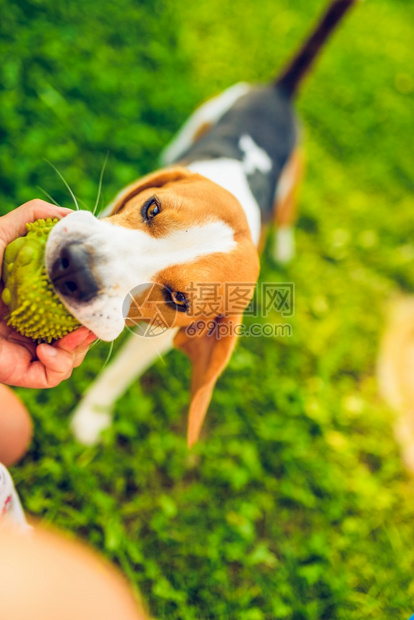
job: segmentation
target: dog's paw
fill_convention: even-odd
[[[76,438],[82,443],[86,445],[92,445],[98,442],[101,432],[110,426],[112,418],[111,412],[100,405],[98,406],[94,406],[86,402],[81,404],[75,411],[71,423],[71,428]]]

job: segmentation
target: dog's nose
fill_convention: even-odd
[[[99,288],[90,268],[90,259],[88,251],[83,244],[77,243],[72,243],[65,246],[61,249],[57,258],[54,262],[51,270],[50,277],[56,290],[64,296],[73,298],[79,301],[87,301],[94,297],[97,293]]]

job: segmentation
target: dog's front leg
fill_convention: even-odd
[[[168,329],[162,334],[154,338],[131,335],[125,343],[114,360],[102,373],[92,385],[74,412],[71,424],[72,429],[76,437],[81,443],[88,444],[96,443],[102,430],[108,427],[111,423],[113,406],[116,401],[127,389],[132,382],[147,370],[156,360],[159,356],[169,351],[172,347],[176,329]]]

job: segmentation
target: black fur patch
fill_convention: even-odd
[[[281,172],[293,151],[297,141],[297,125],[292,105],[288,97],[283,90],[272,86],[256,87],[250,92],[238,99],[228,112],[178,159],[184,166],[199,161],[220,158],[226,158],[243,161],[246,155],[239,147],[240,138],[244,135],[250,136],[257,145],[266,152],[272,163],[271,171],[266,172],[257,170],[250,174],[246,174],[246,178],[252,192],[260,207],[264,219],[268,219],[272,211],[275,193]]]

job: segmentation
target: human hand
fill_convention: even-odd
[[[59,207],[39,199],[34,199],[13,210],[0,218],[0,267],[2,263],[4,251],[7,245],[16,238],[27,234],[26,223],[34,221],[38,219],[55,218],[61,218],[71,213],[71,209]]]
[[[0,383],[16,386],[32,388],[45,388],[54,387],[64,380],[69,378],[74,368],[81,364],[91,343],[95,340],[96,336],[87,328],[82,327],[50,345],[45,343],[38,345],[6,324],[4,318],[8,312],[6,307],[0,300]],[[0,267],[2,263],[4,251],[7,245],[16,238],[26,233],[26,223],[41,218],[61,218],[71,213],[70,209],[57,207],[42,200],[32,200],[4,216],[0,218]]]

